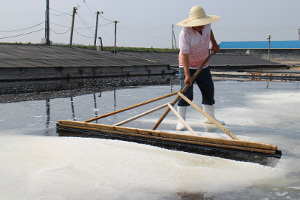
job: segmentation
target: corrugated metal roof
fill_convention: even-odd
[[[269,47],[269,42],[267,41],[238,41],[236,42],[221,42],[220,44],[220,48],[223,49],[268,49]],[[270,44],[270,48],[275,49],[300,49],[300,40],[288,41],[273,41],[271,40]]]

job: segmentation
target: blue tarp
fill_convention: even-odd
[[[269,42],[267,41],[238,41],[236,42],[221,42],[220,44],[220,48],[223,49],[268,49],[269,47]],[[270,48],[275,49],[300,49],[300,40],[296,40],[294,41],[271,41],[270,44]]]

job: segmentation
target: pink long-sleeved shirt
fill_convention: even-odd
[[[182,58],[182,54],[189,54],[189,68],[192,69],[198,69],[208,56],[209,54],[210,37],[211,33],[211,24],[209,24],[204,27],[202,31],[202,35],[191,27],[184,27],[181,32],[179,36],[179,46],[180,50],[179,57],[179,67],[183,67]],[[208,62],[204,68],[208,66]]]

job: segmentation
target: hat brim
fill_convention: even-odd
[[[207,15],[206,17],[202,18],[198,18],[190,20],[189,18],[181,21],[177,23],[178,26],[189,27],[201,26],[205,25],[218,21],[220,18],[220,16],[212,15]]]

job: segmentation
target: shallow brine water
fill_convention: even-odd
[[[226,128],[241,139],[262,142],[277,145],[283,154],[278,164],[274,167],[263,166],[258,164],[241,162],[176,151],[172,151],[151,146],[121,141],[89,138],[67,137],[58,137],[55,127],[58,120],[77,120],[81,121],[103,114],[126,107],[179,90],[179,86],[158,86],[136,87],[100,92],[102,90],[84,93],[65,92],[61,93],[43,93],[28,95],[9,95],[1,96],[0,111],[0,193],[1,199],[148,199],[162,199],[166,200],[187,199],[195,200],[202,199],[300,199],[300,117],[299,107],[300,99],[300,87],[298,83],[271,82],[249,82],[221,81],[215,82],[216,94],[216,117],[226,122]],[[200,135],[220,137],[227,137],[221,130],[210,127],[212,132],[206,132],[201,114],[192,108],[188,108],[187,121],[192,128]],[[173,101],[174,97],[102,119],[97,122],[111,125],[167,102]],[[164,111],[159,111],[130,123],[126,126],[141,128],[151,128]],[[174,114],[170,113],[157,130],[175,131],[177,119]],[[201,105],[200,92],[195,89],[195,104]]]

